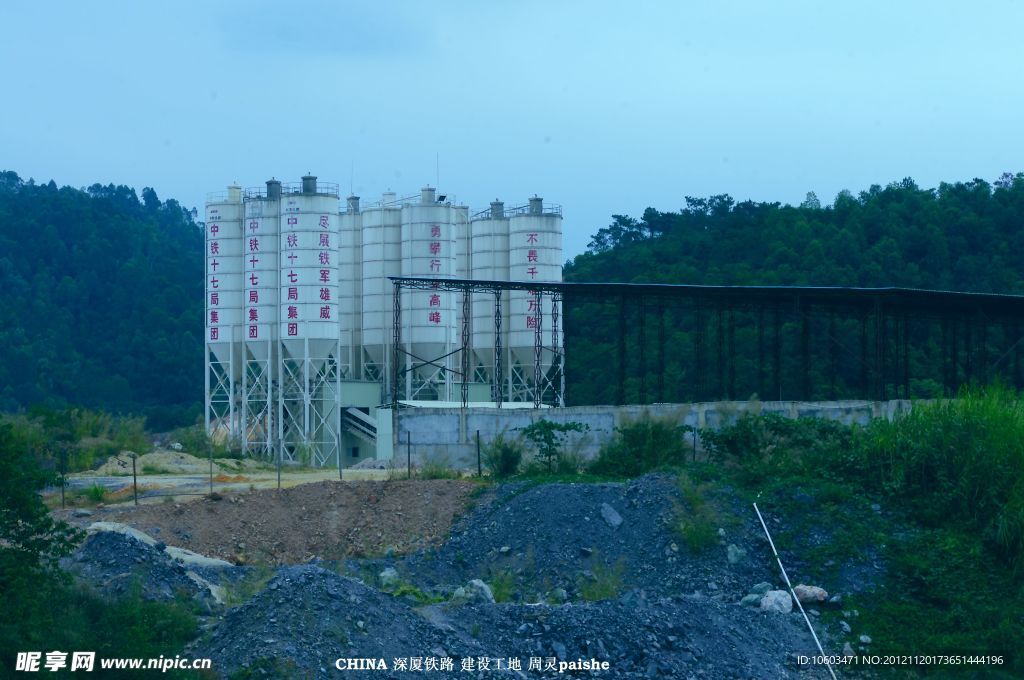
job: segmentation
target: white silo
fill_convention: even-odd
[[[496,199],[487,211],[476,214],[470,226],[472,259],[469,278],[478,280],[509,281],[509,218],[505,215],[504,204]],[[472,301],[474,362],[478,381],[492,383],[496,389],[504,389],[504,376],[495,376],[495,320],[496,302],[492,294],[477,294]],[[505,290],[501,295],[502,318],[501,323],[503,348],[508,346],[507,339],[509,304],[509,293]],[[492,399],[497,400],[497,395],[492,393]]]
[[[361,261],[362,221],[359,198],[353,195],[346,198],[346,209],[339,216],[340,239],[339,250],[339,308],[341,331],[341,369],[343,378],[350,379],[360,375],[358,362],[360,358],[361,338],[362,280]]]
[[[536,400],[537,390],[541,391],[541,400],[547,403],[556,402],[558,389],[545,383],[549,379],[552,362],[551,314],[552,302],[550,295],[539,296],[525,291],[511,291],[510,298],[509,338],[509,398],[513,401]],[[509,256],[510,278],[515,281],[558,282],[562,281],[562,219],[560,206],[544,206],[542,199],[535,196],[522,208],[516,209],[509,222]],[[544,348],[541,353],[538,386],[535,350],[536,328],[541,327],[541,341]],[[556,344],[563,345],[560,332]]]
[[[390,350],[393,334],[393,286],[388,277],[402,275],[401,240],[402,236],[401,219],[403,213],[394,193],[386,192],[378,204],[368,206],[362,210],[361,259],[362,283],[361,337],[362,347],[361,367],[363,379],[387,384],[390,377]]]
[[[242,404],[246,454],[271,459],[275,456],[275,427],[274,388],[278,354],[276,345],[279,302],[278,286],[281,182],[273,179],[266,182],[266,188],[245,191],[242,248],[244,282],[242,333],[243,343]]]
[[[279,247],[279,383],[278,416],[281,453],[285,458],[320,465],[337,460],[340,413],[338,409],[340,337],[338,269],[339,265],[338,193],[336,185],[318,182],[316,176],[306,175],[301,184],[285,186],[280,201],[281,209]]]
[[[237,436],[239,429],[235,407],[242,363],[240,349],[243,307],[243,292],[242,223],[243,215],[241,187],[233,185],[224,191],[208,195],[205,208],[206,252],[205,336],[206,340],[205,367],[206,390],[205,415],[207,430],[221,438],[229,439]]]
[[[450,400],[452,396],[453,376],[451,369],[457,367],[457,360],[450,355],[458,343],[456,302],[457,294],[439,289],[426,290],[404,289],[402,297],[402,344],[405,351],[403,373],[405,398]],[[402,277],[454,278],[457,270],[457,238],[454,209],[450,204],[437,202],[435,189],[428,186],[422,189],[419,202],[402,205],[401,232]]]

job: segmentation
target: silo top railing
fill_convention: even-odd
[[[340,196],[339,191],[339,184],[330,182],[323,182],[317,181],[317,191],[313,194],[306,195],[325,195],[337,198]],[[263,199],[267,197],[267,191],[266,187],[253,187],[244,190],[243,195],[244,199]],[[281,191],[282,195],[303,194],[301,182],[292,182],[288,183],[281,183]]]
[[[530,214],[530,204],[524,204],[522,205],[503,209],[503,218],[508,218],[515,215],[522,214]],[[549,214],[562,215],[562,206],[559,204],[544,204],[540,214]],[[492,210],[489,207],[470,216],[470,220],[487,219],[492,216]]]

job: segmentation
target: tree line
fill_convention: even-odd
[[[202,409],[203,233],[190,214],[174,199],[161,201],[153,189],[145,187],[140,198],[132,187],[96,184],[83,189],[22,179],[13,171],[0,172],[0,340],[5,359],[0,363],[0,410],[10,412],[33,406],[61,409],[71,405],[146,416],[150,425],[160,430],[195,420]]]

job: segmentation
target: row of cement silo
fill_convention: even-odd
[[[361,207],[358,197],[349,197],[344,211],[339,211],[337,186],[307,175],[298,185],[269,180],[265,188],[246,190],[233,186],[209,198],[206,208],[206,265],[207,412],[209,421],[225,423],[232,436],[242,431],[251,453],[268,453],[285,438],[309,444],[327,461],[326,449],[341,427],[339,409],[351,404],[341,383],[363,381],[386,386],[391,375],[393,324],[393,276],[532,281],[561,281],[561,213],[538,198],[509,211],[499,202],[471,218],[467,207],[444,200],[431,187],[405,199],[386,193],[379,202]],[[463,306],[460,294],[439,290],[403,290],[399,397],[410,400],[451,400],[460,381]],[[472,382],[477,383],[474,402],[492,399],[491,384],[500,384],[505,401],[533,400],[535,326],[541,314],[551,314],[551,300],[541,301],[523,290],[502,296],[502,375],[495,381],[495,296],[478,294],[471,303]],[[546,375],[553,357],[550,347],[561,345],[560,333],[545,334],[541,374]],[[391,399],[381,388],[373,397],[377,403]]]
[[[427,187],[418,196],[401,199],[386,193],[379,202],[361,207],[358,198],[350,197],[341,219],[343,243],[352,245],[351,295],[342,292],[342,316],[353,330],[350,360],[357,376],[367,381],[389,376],[393,333],[393,286],[388,276],[471,279],[489,281],[561,281],[561,211],[534,197],[528,204],[508,211],[496,200],[489,210],[470,217],[467,207],[438,200],[435,189]],[[460,293],[435,290],[403,289],[401,303],[403,357],[401,397],[412,400],[452,400],[459,377],[463,306]],[[501,320],[504,375],[494,381],[495,303],[493,294],[474,294],[470,307],[471,383],[500,385],[505,399],[528,401],[534,399],[528,382],[534,380],[534,325],[540,317],[535,297],[525,292],[511,292],[502,296]],[[544,336],[545,347],[560,343],[560,334]],[[553,358],[547,349],[542,358],[545,374]],[[489,391],[483,401],[494,397]]]

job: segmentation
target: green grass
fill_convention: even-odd
[[[457,479],[461,477],[459,471],[452,468],[447,459],[441,458],[428,458],[420,463],[418,467],[414,469],[414,478],[422,480],[445,479]]]
[[[625,566],[624,558],[620,558],[614,565],[607,566],[596,553],[591,570],[593,577],[589,578],[581,576],[578,585],[580,595],[583,600],[591,602],[611,599],[616,597],[621,590]]]
[[[861,615],[851,622],[857,633],[872,636],[872,654],[1003,654],[1005,665],[970,668],[969,677],[1024,677],[1024,464],[1024,406],[1016,394],[998,386],[962,393],[956,400],[914,405],[913,411],[892,421],[877,420],[861,428],[811,420],[786,420],[773,416],[741,416],[734,425],[705,435],[704,441],[719,469],[716,477],[752,500],[758,497],[761,510],[783,521],[772,535],[781,552],[788,553],[806,577],[843,585],[841,566],[876,562],[882,565],[875,587],[846,597],[844,609],[858,609]],[[944,677],[949,669],[931,668],[922,672]],[[831,621],[839,615],[825,610],[822,619]],[[870,504],[879,502],[884,512],[875,514]],[[819,540],[807,540],[815,532]]]
[[[708,497],[709,483],[699,483],[694,481],[686,471],[681,471],[678,477],[678,486],[682,502],[677,505],[674,529],[688,548],[695,553],[704,551],[717,543],[717,530],[723,523],[722,515]]]
[[[488,582],[496,603],[508,602],[512,600],[515,590],[515,575],[511,570],[507,569],[493,571]]]
[[[109,491],[103,486],[99,484],[93,484],[85,489],[81,494],[90,501],[97,504],[104,502]]]
[[[265,588],[267,584],[276,574],[276,570],[270,565],[260,564],[249,568],[245,576],[226,588],[225,604],[232,607],[243,604],[251,599]]]

